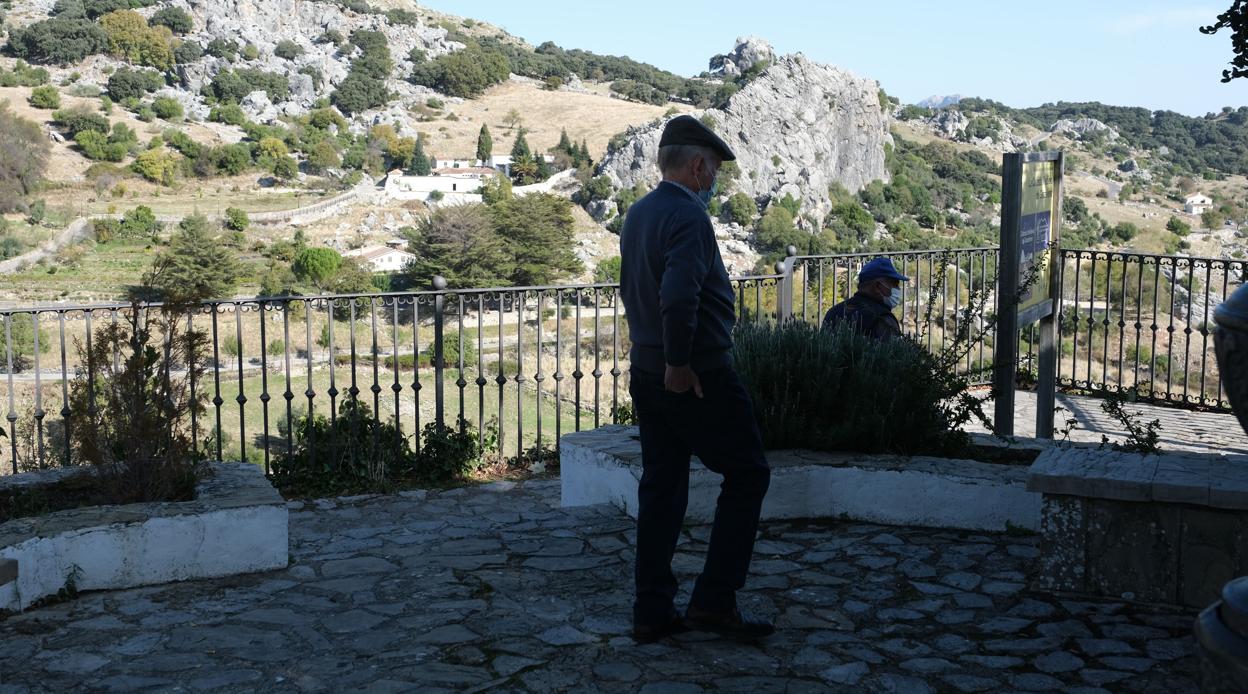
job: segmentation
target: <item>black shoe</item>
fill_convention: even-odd
[[[648,624],[634,623],[632,634],[633,639],[638,643],[644,644],[653,643],[663,638],[688,631],[688,627],[679,615],[673,615],[667,622]]]
[[[689,607],[686,613],[686,622],[691,629],[716,633],[728,638],[740,640],[753,640],[767,637],[775,632],[774,623],[763,619],[752,618],[742,614],[738,608],[728,611],[713,611]]]

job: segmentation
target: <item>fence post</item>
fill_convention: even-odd
[[[444,347],[443,343],[444,325],[444,294],[441,292],[447,288],[447,282],[444,277],[438,275],[432,279],[432,288],[439,293],[434,297],[434,349],[435,393],[435,416],[436,426],[439,433],[443,432],[444,422],[444,388],[443,377]],[[419,368],[419,355],[414,355],[415,363]],[[416,405],[419,409],[419,400]]]
[[[777,262],[774,269],[777,274],[782,275],[777,285],[777,319],[779,323],[784,323],[791,319],[793,312],[794,272],[797,250],[795,246],[791,245],[786,248],[786,259]]]

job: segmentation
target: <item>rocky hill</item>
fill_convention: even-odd
[[[798,200],[809,225],[817,229],[830,210],[829,186],[837,183],[854,193],[876,179],[888,180],[884,146],[891,142],[888,126],[891,117],[881,106],[878,82],[857,77],[842,69],[817,63],[799,54],[779,58],[719,108],[707,109],[700,114],[737,153],[739,172],[732,189],[748,194],[760,204],[789,195]],[[597,172],[610,178],[614,190],[654,186],[660,179],[656,161],[662,121],[630,132],[626,142],[607,155]]]

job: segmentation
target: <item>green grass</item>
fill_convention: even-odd
[[[476,427],[495,418],[501,431],[504,455],[517,454],[517,421],[523,424],[522,446],[527,449],[537,444],[538,402],[531,381],[522,389],[517,403],[517,384],[509,381],[503,389],[502,416],[499,416],[499,386],[491,380],[484,388],[484,403],[479,403],[475,372],[465,374],[464,417]],[[248,401],[242,406],[247,448],[246,459],[255,463],[264,460],[264,415],[262,378],[258,375],[243,379],[243,391]],[[224,433],[223,458],[242,459],[242,451],[239,442],[239,386],[237,380],[221,382],[221,428]],[[270,455],[275,455],[285,449],[285,438],[279,433],[279,421],[285,422],[285,374],[272,373],[268,375]],[[416,423],[411,371],[399,373],[401,423],[403,431],[409,435],[416,430]],[[420,373],[420,427],[434,420],[436,409],[434,371],[423,368]],[[556,420],[552,383],[549,379],[545,384],[541,413],[543,445],[554,445]],[[382,368],[378,375],[380,416],[389,419],[395,414],[394,373]],[[460,412],[457,372],[444,373],[445,422],[453,424]],[[328,415],[330,376],[328,369],[319,369],[313,373],[314,407],[317,415]],[[307,410],[307,374],[295,368],[290,387],[295,396],[291,403],[295,418]],[[206,438],[216,423],[216,411],[211,402],[216,393],[210,378],[203,386],[209,410],[199,423],[199,438]],[[373,410],[372,371],[371,367],[357,370],[358,397]],[[593,389],[588,380],[582,387],[582,405],[590,407],[580,413],[580,429],[594,428],[592,407]],[[336,402],[341,404],[351,386],[349,366],[335,371]],[[561,404],[560,428],[563,434],[577,429],[577,417],[572,402]],[[610,375],[602,380],[603,412],[600,423],[608,423],[611,403]],[[572,394],[573,386],[566,380],[562,391],[566,397]],[[626,395],[621,381],[621,399]]]

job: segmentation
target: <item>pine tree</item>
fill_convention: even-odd
[[[429,157],[424,150],[423,137],[418,137],[413,151],[411,165],[408,171],[409,175],[424,176],[429,176],[432,170],[432,165]]]
[[[556,146],[555,151],[565,153],[575,158],[575,147],[571,141],[565,129],[562,129],[559,142]]]
[[[144,284],[155,289],[165,301],[173,303],[187,303],[216,298],[229,298],[242,271],[232,251],[212,237],[210,224],[203,214],[195,214],[184,219],[179,226],[179,232],[172,237],[168,251],[157,257],[145,278]]]
[[[520,128],[513,146],[511,153],[513,160],[521,157],[532,158],[532,153],[525,137],[527,131],[523,128]]]
[[[476,152],[476,159],[483,165],[489,165],[489,162],[492,157],[493,147],[493,141],[487,125],[483,124],[481,127],[478,138]]]
[[[533,156],[525,136],[525,130],[521,127],[511,151],[511,178],[516,185],[528,185],[540,181],[540,166]]]

